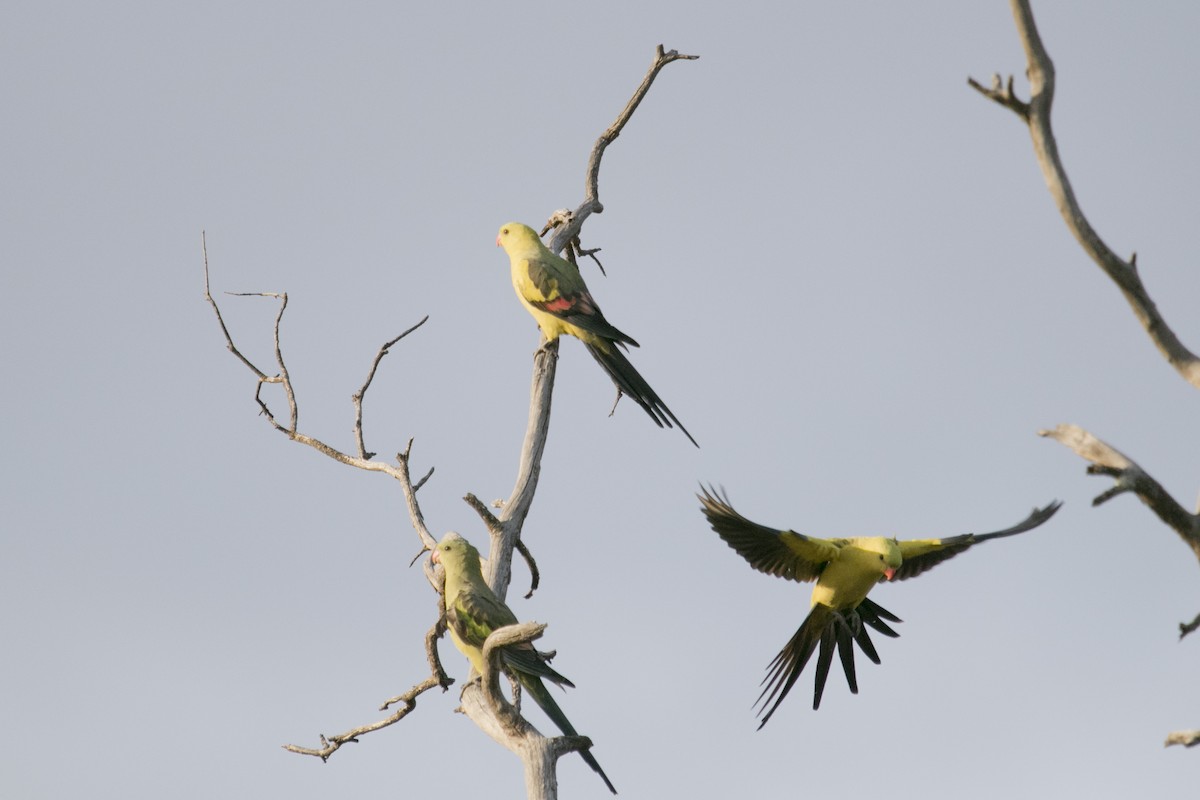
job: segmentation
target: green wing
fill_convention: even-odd
[[[818,577],[828,563],[839,555],[844,540],[829,540],[806,536],[792,531],[782,531],[759,525],[747,519],[733,509],[726,498],[711,488],[702,488],[702,494],[698,495],[702,505],[702,510],[712,527],[724,541],[756,569],[765,573],[801,582],[813,581]]]
[[[989,533],[979,534],[970,533],[943,539],[910,540],[898,542],[902,556],[902,562],[892,580],[901,580],[914,577],[955,556],[976,544],[991,539],[1009,536],[1032,530],[1050,519],[1061,506],[1061,501],[1054,501],[1042,509],[1035,508],[1025,520],[1009,528]]]
[[[519,622],[507,606],[497,601],[491,591],[483,592],[465,586],[459,592],[454,602],[447,610],[447,620],[451,628],[461,641],[474,648],[481,650],[488,636],[496,629]],[[550,666],[542,655],[531,644],[507,646],[502,652],[504,665],[515,673],[544,678],[562,686],[574,687],[573,683]]]
[[[450,626],[462,642],[476,648],[482,648],[487,636],[493,631],[506,625],[514,624],[518,621],[507,606],[500,602],[489,592],[485,594],[465,585],[458,593],[452,605],[447,608],[447,619]]]
[[[574,265],[562,260],[553,261],[531,257],[524,259],[530,284],[540,293],[540,298],[528,297],[524,298],[530,305],[567,322],[585,331],[610,340],[634,346],[640,346],[634,339],[607,322]]]

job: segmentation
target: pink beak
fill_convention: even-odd
[[[888,581],[893,580],[896,572],[896,568],[890,568],[890,567],[884,570],[884,575]],[[435,555],[436,558],[436,552]]]
[[[438,550],[433,550],[431,557],[431,561],[436,564],[440,563],[439,552]]]
[[[501,246],[500,235],[498,234],[496,238],[496,246]]]

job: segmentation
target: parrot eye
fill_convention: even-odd
[[[507,228],[503,228],[501,232],[501,235],[508,235],[509,231]]]

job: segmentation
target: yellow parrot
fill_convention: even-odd
[[[492,632],[502,627],[517,624],[518,620],[509,607],[492,592],[482,575],[480,555],[477,549],[457,533],[449,531],[438,544],[432,554],[433,563],[441,563],[445,571],[444,595],[448,628],[452,640],[481,676],[484,670],[483,645]],[[546,657],[528,643],[506,646],[500,653],[505,671],[518,680],[528,694],[565,735],[578,736],[577,732],[543,682],[547,679],[561,686],[574,687],[573,683],[550,666]],[[615,795],[615,788],[589,749],[579,750],[582,758],[601,778],[609,790]]]
[[[1040,526],[1056,513],[1061,504],[1058,500],[1034,511],[1018,525],[995,532],[980,534],[971,533],[940,539],[899,540],[886,537],[822,539],[786,530],[777,530],[753,523],[732,508],[726,497],[702,486],[701,509],[718,535],[757,571],[800,582],[817,581],[812,591],[810,612],[798,630],[770,664],[759,699],[762,729],[786,696],[820,644],[816,670],[813,709],[818,709],[836,646],[851,693],[858,694],[852,642],[856,642],[872,663],[881,663],[867,632],[868,626],[889,637],[899,636],[886,622],[901,622],[899,618],[866,597],[877,582],[908,579],[917,575],[983,541],[1018,534]]]
[[[566,333],[579,339],[612,379],[619,392],[632,398],[659,427],[672,427],[672,422],[698,447],[696,441],[628,360],[622,351],[627,345],[640,346],[636,341],[607,322],[589,291],[577,267],[548,249],[534,230],[523,224],[511,222],[501,227],[496,242],[509,256],[513,286],[520,300],[537,322],[548,342]]]

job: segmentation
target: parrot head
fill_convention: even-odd
[[[532,249],[536,251],[541,244],[541,240],[533,229],[523,224],[511,221],[500,228],[496,241],[497,246],[503,247],[507,253],[511,254]]]
[[[451,531],[447,533],[436,546],[430,559],[435,563],[440,563],[450,573],[461,574],[472,569],[476,572],[481,571],[479,551],[465,539],[455,532]]]
[[[902,562],[901,550],[895,538],[877,537],[860,539],[856,543],[859,548],[867,551],[877,557],[878,567],[881,576],[887,580],[891,581]]]

